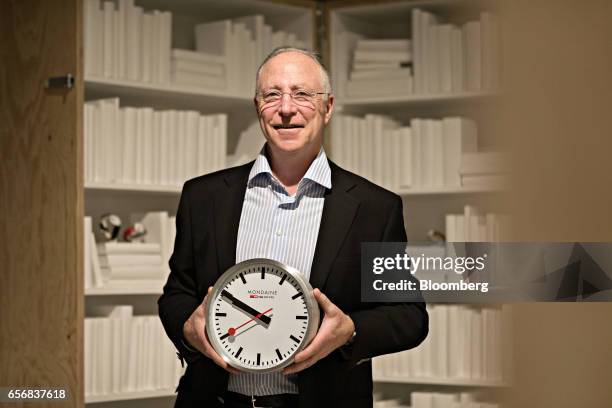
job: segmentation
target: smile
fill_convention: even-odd
[[[305,126],[303,125],[291,124],[287,125],[280,124],[276,125],[272,125],[272,127],[275,129],[289,129],[302,128]]]

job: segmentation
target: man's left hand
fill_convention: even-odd
[[[314,289],[313,293],[324,314],[323,320],[318,332],[310,344],[295,356],[294,363],[282,370],[284,374],[292,374],[303,370],[311,366],[341,346],[347,343],[355,331],[355,326],[351,318],[347,315],[327,298],[319,289]]]

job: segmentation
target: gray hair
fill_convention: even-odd
[[[327,98],[332,92],[331,84],[328,73],[321,61],[319,54],[309,50],[301,48],[283,46],[285,47],[279,47],[273,50],[263,61],[258,68],[256,76],[256,88],[255,92],[257,93],[259,89],[259,80],[261,72],[265,64],[271,59],[281,54],[289,52],[296,52],[311,58],[316,63],[320,70],[323,88],[323,92],[327,93],[323,99],[327,101]]]

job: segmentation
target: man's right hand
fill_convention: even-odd
[[[211,345],[207,337],[205,327],[206,305],[207,299],[213,287],[209,287],[208,292],[203,301],[184,324],[183,329],[183,333],[184,339],[188,342],[190,346],[198,350],[207,357],[209,358],[219,366],[231,373],[236,374],[240,372],[228,365],[216,352]]]

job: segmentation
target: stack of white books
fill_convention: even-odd
[[[499,24],[495,15],[489,12],[481,13],[480,20],[468,22],[461,27],[451,24],[443,23],[441,18],[431,13],[417,8],[412,10],[412,33],[414,64],[414,78],[415,92],[420,94],[439,93],[453,93],[465,91],[473,91],[494,90],[498,89],[500,84],[499,71]]]
[[[221,89],[225,90],[227,86],[226,79],[226,61],[225,56],[208,54],[203,52],[199,52],[188,50],[172,49],[171,74],[172,82],[177,84],[197,87]]]
[[[467,392],[457,393],[422,391],[413,391],[411,394],[411,402],[408,408],[497,408],[499,405],[495,403],[478,401],[476,393]]]
[[[170,58],[172,23],[172,16],[170,12],[155,10],[146,13],[142,7],[134,6],[134,0],[105,1],[95,0],[84,0],[84,34],[85,72],[86,76],[120,79],[166,84],[170,82]]]
[[[503,309],[487,308],[478,309],[459,305],[427,305],[430,318],[430,332],[427,338],[418,348],[397,353],[377,357],[373,359],[373,378],[417,380],[432,379],[438,381],[467,380],[477,380],[494,383],[504,381],[503,354],[503,338],[509,335],[507,327],[502,320]]]
[[[85,391],[86,398],[90,396],[119,394],[125,392],[156,390],[174,391],[183,370],[176,356],[174,347],[165,334],[158,316],[133,316],[133,306],[117,305],[113,306],[98,306],[90,310],[92,317],[85,318],[84,335]]]
[[[504,154],[499,152],[472,152],[462,154],[461,159],[460,173],[461,177],[461,185],[470,188],[488,188],[492,189],[499,188],[505,188],[508,184],[508,174],[510,170],[508,157]]]
[[[106,242],[97,244],[97,250],[101,273],[105,287],[116,288],[127,288],[160,287],[166,274],[162,256],[160,243],[126,242]]]
[[[411,66],[412,58],[411,41],[407,39],[362,39],[357,41],[353,56],[352,68],[347,86],[347,96],[382,96],[401,95],[413,92],[413,82]]]
[[[171,216],[165,211],[157,211],[155,212],[139,213],[131,214],[131,219],[132,223],[139,222],[145,226],[147,232],[144,238],[144,243],[154,243],[160,245],[160,254],[162,259],[163,273],[162,281],[165,282],[170,271],[169,266],[169,261],[173,250],[176,233],[176,216]]]
[[[469,205],[465,205],[463,214],[447,214],[445,217],[445,232],[447,242],[501,242],[503,237],[509,235],[510,220],[508,215],[502,214],[488,213],[482,214],[477,207]]]
[[[151,108],[119,107],[119,98],[111,98],[85,103],[85,182],[150,185],[159,186],[180,186],[186,179],[225,168],[227,124],[227,114],[202,115],[198,112],[177,110],[155,111]]]
[[[271,26],[265,23],[263,15],[253,15],[238,18],[202,23],[195,26],[196,51],[225,58],[228,91],[239,94],[251,94],[255,88],[255,72],[267,54],[277,47],[290,46],[304,48],[306,44],[293,33],[287,32],[282,30],[274,32]],[[244,75],[245,72],[253,74]]]
[[[459,172],[462,154],[477,151],[477,127],[474,121],[461,117],[448,117],[441,120],[431,119],[412,119],[409,126],[402,126],[388,116],[369,114],[362,118],[338,114],[332,120],[331,158],[340,166],[359,174],[391,190],[460,187],[461,183]]]

